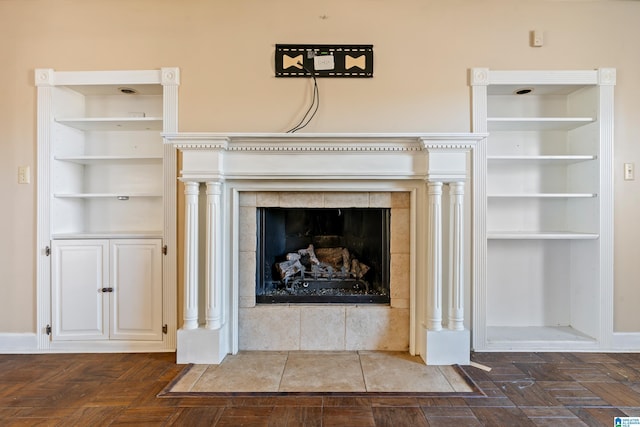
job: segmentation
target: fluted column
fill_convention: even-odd
[[[199,182],[188,181],[183,184],[185,184],[185,231],[184,254],[184,317],[183,329],[198,329],[198,210]]]
[[[207,208],[206,233],[207,245],[206,243],[207,252],[206,275],[206,328],[211,329],[219,329],[223,323],[222,303],[223,295],[222,272],[223,268],[222,261],[222,221],[221,198],[222,184],[219,182],[206,182]]]
[[[449,185],[450,203],[449,218],[449,289],[448,293],[449,297],[448,312],[448,329],[455,330],[464,330],[464,222],[464,182],[451,182]]]
[[[442,182],[429,182],[428,185],[428,230],[429,234],[428,239],[428,279],[427,284],[428,300],[427,329],[438,331],[442,329],[442,219],[441,214]]]

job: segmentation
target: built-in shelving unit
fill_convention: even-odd
[[[163,144],[162,132],[177,132],[177,91],[180,71],[174,67],[155,70],[62,72],[46,69],[36,70],[36,84],[38,88],[38,243],[41,250],[38,262],[39,326],[39,347],[52,350],[109,351],[151,351],[175,349],[176,231],[175,218],[176,152]],[[50,328],[51,336],[44,335]]]
[[[505,350],[574,350],[608,348],[612,332],[613,243],[612,206],[613,90],[615,83],[615,69],[584,71],[500,71],[485,69],[471,69],[474,132],[489,132],[486,145],[481,148],[481,182],[477,182],[480,209],[475,215],[477,227],[474,303],[473,346],[476,351]]]

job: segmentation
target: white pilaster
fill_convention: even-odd
[[[459,331],[464,329],[464,217],[464,182],[453,182],[449,184],[450,202],[449,217],[450,215],[449,230],[449,284],[448,325],[448,329]]]
[[[184,318],[183,329],[194,329],[198,328],[198,208],[199,182],[189,181],[185,183],[185,223],[184,264],[185,275],[184,286]]]
[[[437,331],[442,330],[442,219],[441,214],[442,208],[441,203],[443,182],[428,182],[428,204],[429,220],[428,231],[429,235],[428,240],[428,262],[427,299],[428,309],[427,314],[428,318],[427,323],[427,329]]]
[[[222,258],[222,247],[221,196],[222,184],[219,182],[206,182],[207,208],[206,237],[207,237],[206,292],[206,298],[207,302],[206,311],[206,329],[219,329],[223,323],[222,312],[223,294],[222,271],[223,267]]]

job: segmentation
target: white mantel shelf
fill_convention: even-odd
[[[426,364],[468,364],[470,348],[469,323],[464,320],[464,289],[471,280],[466,272],[470,262],[465,255],[471,241],[470,230],[464,230],[464,213],[465,187],[469,187],[472,210],[477,202],[472,189],[477,179],[477,145],[485,140],[487,134],[473,133],[180,133],[163,133],[165,142],[182,152],[182,164],[179,179],[185,183],[185,259],[184,320],[178,334],[177,363],[220,363],[225,355],[238,352],[238,268],[237,263],[239,194],[244,191],[323,191],[348,192],[371,191],[401,191],[411,193],[411,241],[410,353],[421,355]],[[200,195],[204,186],[206,194],[206,227],[198,218]],[[444,213],[449,219],[443,222],[442,196],[448,187],[449,203]],[[206,256],[200,258],[198,240],[206,240]],[[204,294],[206,308],[203,313],[197,299]],[[443,284],[443,271],[447,271],[448,282]],[[449,250],[444,254],[442,248],[444,239]],[[198,265],[198,259],[205,259],[205,267]]]
[[[181,174],[182,180],[222,177],[226,179],[276,179],[282,177],[312,179],[420,179],[430,175],[441,175],[441,179],[452,178],[459,173],[461,154],[473,149],[478,141],[485,138],[487,134],[471,133],[209,133],[188,132],[163,135],[167,142],[183,152],[185,164]],[[282,161],[281,155],[298,155],[296,162]],[[432,156],[424,156],[428,151]]]
[[[164,133],[163,136],[172,141],[183,140],[222,140],[238,142],[242,141],[247,142],[251,141],[264,143],[270,141],[276,140],[329,142],[341,142],[351,144],[361,142],[386,140],[387,141],[413,141],[417,142],[422,139],[431,140],[455,141],[468,140],[476,140],[488,134],[478,133],[383,133],[289,133],[265,132],[266,133],[210,132],[178,132],[176,133]]]

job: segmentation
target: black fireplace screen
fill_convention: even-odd
[[[256,303],[364,303],[389,304],[390,208],[258,208],[258,236],[256,286]]]

